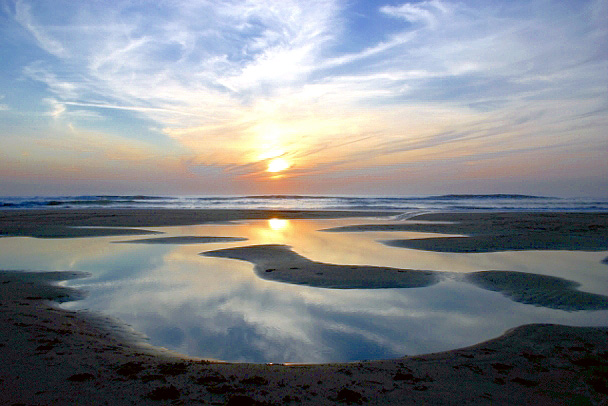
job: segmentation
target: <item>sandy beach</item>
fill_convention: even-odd
[[[338,404],[585,404],[608,405],[608,327],[574,327],[536,324],[514,328],[496,339],[469,347],[436,354],[377,361],[306,365],[278,365],[225,363],[194,359],[143,344],[120,321],[98,314],[60,309],[55,303],[79,299],[83,292],[56,285],[59,281],[86,276],[76,272],[18,272],[7,270],[0,272],[1,319],[0,328],[0,400],[2,404],[215,404],[219,405]],[[457,239],[432,238],[418,241],[419,248],[461,252],[519,249],[607,250],[606,235],[607,215],[603,214],[442,214],[421,216],[407,223],[384,225],[384,228],[466,235]],[[340,212],[200,210],[34,210],[0,212],[0,235],[52,238],[141,234],[151,233],[146,227],[233,221],[244,219],[295,218],[370,217],[370,212]],[[281,245],[253,246],[243,241],[243,247],[204,253],[205,255],[238,259],[253,263],[257,276],[287,283],[336,288],[418,287],[434,284],[441,275],[432,271],[366,266],[351,267],[312,261]],[[502,293],[513,301],[569,310],[607,308],[608,297],[576,290],[576,285],[558,278],[503,271],[467,274],[471,284]],[[196,243],[192,237],[177,240],[142,238],[139,243]],[[333,232],[365,232],[379,226],[362,224]],[[378,216],[392,213],[372,213]]]
[[[0,335],[0,405],[412,405],[608,405],[608,123],[606,89],[608,0],[490,0],[155,1],[58,1],[0,0]]]

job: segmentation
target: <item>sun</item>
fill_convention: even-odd
[[[275,158],[269,161],[267,169],[268,172],[280,172],[285,170],[289,168],[290,166],[289,162],[286,159],[278,157],[280,158]]]

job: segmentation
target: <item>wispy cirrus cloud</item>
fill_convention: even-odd
[[[437,13],[445,14],[449,12],[449,10],[445,3],[435,0],[425,1],[417,3],[407,3],[397,6],[384,6],[380,8],[380,11],[390,16],[401,18],[413,23],[421,22],[426,24],[432,28],[435,28],[437,24]]]
[[[62,44],[46,31],[44,26],[37,23],[31,13],[31,5],[23,1],[17,1],[15,4],[15,19],[29,31],[33,35],[40,46],[42,48],[48,52],[58,57],[66,57],[68,54],[66,50],[62,45]]]
[[[361,42],[347,34],[354,23],[349,19],[363,3],[322,0],[312,2],[234,1],[215,3],[204,1],[180,1],[141,5],[119,1],[110,6],[93,3],[64,2],[61,15],[50,14],[47,3],[14,2],[12,17],[50,57],[26,63],[21,72],[25,78],[46,85],[49,114],[56,118],[83,117],[85,110],[112,121],[119,112],[150,122],[190,152],[188,160],[194,169],[207,165],[229,169],[240,176],[264,177],[264,157],[280,153],[294,163],[286,174],[295,177],[375,167],[425,165],[428,159],[449,159],[456,149],[472,162],[502,153],[511,154],[537,144],[560,150],[577,146],[581,151],[607,142],[601,140],[607,126],[601,112],[608,105],[604,82],[599,74],[608,64],[608,34],[601,16],[607,8],[605,0],[589,0],[575,4],[559,2],[458,2],[435,0],[388,5],[367,3],[357,29],[386,26],[385,30],[377,29],[375,39]]]
[[[6,111],[10,110],[10,108],[7,104],[1,103],[0,104],[0,111]],[[0,95],[0,101],[2,101],[5,97],[4,95]]]

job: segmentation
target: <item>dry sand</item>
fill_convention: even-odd
[[[118,322],[100,315],[59,309],[51,302],[79,299],[80,292],[55,285],[58,280],[82,276],[72,272],[0,272],[0,403],[48,405],[65,404],[215,404],[219,405],[286,404],[372,404],[385,405],[408,404],[538,404],[595,404],[608,405],[608,328],[593,328],[546,325],[528,325],[511,330],[499,338],[467,348],[436,354],[381,361],[317,365],[269,365],[212,363],[165,352],[137,342],[136,337]],[[167,224],[167,219],[159,220],[159,213],[140,215],[123,211],[77,211],[71,220],[69,211],[52,211],[50,219],[33,210],[29,212],[0,212],[0,234],[65,237],[72,230],[65,225],[94,226],[150,227]],[[196,224],[209,221],[238,220],[238,214],[212,213],[192,214],[175,214],[176,224]],[[510,276],[489,274],[479,278],[487,284],[510,286]],[[255,212],[246,213],[245,218],[271,218],[278,214]],[[282,248],[284,254],[303,266],[308,260]],[[555,281],[538,281],[540,287],[555,286]],[[562,288],[567,290],[573,287],[566,282]]]

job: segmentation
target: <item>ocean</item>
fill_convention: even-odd
[[[212,196],[202,197],[126,195],[47,196],[43,197],[0,197],[0,209],[97,208],[162,208],[185,209],[246,209],[289,210],[349,210],[392,211],[415,214],[422,212],[495,211],[516,211],[603,212],[608,211],[608,198],[567,198],[506,194],[476,195],[450,195],[393,197],[271,195],[249,196]]]

